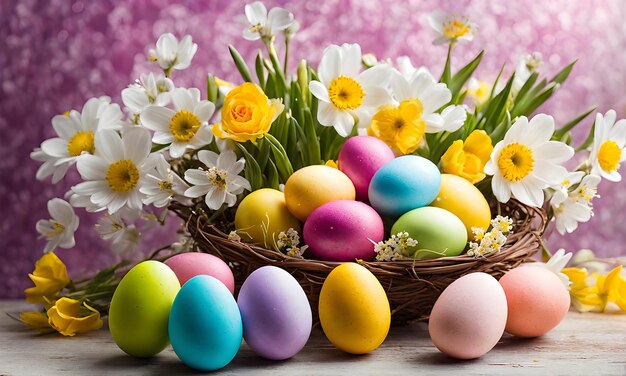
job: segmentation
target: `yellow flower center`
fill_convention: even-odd
[[[425,124],[422,118],[423,107],[419,99],[413,98],[402,101],[398,106],[384,106],[373,116],[371,125],[369,130],[370,134],[382,140],[394,149],[398,150],[404,154],[410,153],[417,148],[425,133]]]
[[[193,113],[189,111],[185,110],[180,110],[172,117],[170,121],[169,128],[171,133],[177,141],[189,141],[196,133],[200,127],[201,123],[198,117]]]
[[[618,169],[620,165],[621,156],[622,152],[616,142],[612,140],[606,140],[601,146],[598,152],[598,161],[601,168],[605,171],[610,172],[614,171]]]
[[[83,131],[77,131],[74,135],[68,142],[68,146],[67,151],[70,156],[78,156],[82,154],[82,152],[87,152],[93,154],[95,150],[94,141],[94,135],[92,130],[87,132]]]
[[[51,226],[50,227],[49,231],[48,231],[43,235],[47,238],[53,238],[58,236],[64,232],[66,227],[57,221],[55,220],[50,219],[52,220],[49,220]]]
[[[443,33],[444,36],[449,39],[455,39],[464,36],[470,32],[470,28],[468,24],[458,19],[453,19],[451,20],[444,21],[443,26],[444,26]]]
[[[116,162],[115,162],[110,165],[106,174],[106,180],[112,190],[116,192],[127,192],[135,188],[139,180],[139,171],[135,164],[130,160],[121,160]]]
[[[159,181],[158,185],[160,190],[165,191],[172,191],[173,183],[168,181],[162,180],[163,181]]]
[[[498,159],[498,166],[504,178],[512,182],[516,182],[521,180],[533,171],[534,163],[532,150],[526,146],[518,143],[511,143],[503,148]]]
[[[227,183],[226,178],[227,178],[227,174],[225,170],[219,169],[215,167],[212,167],[207,170],[206,174],[209,181],[216,187],[222,189],[226,187]]]
[[[332,102],[335,107],[341,110],[354,110],[361,106],[365,94],[360,84],[352,78],[341,75],[332,80],[328,89],[330,101]]]

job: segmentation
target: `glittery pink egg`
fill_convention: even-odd
[[[355,136],[347,140],[344,144],[338,156],[338,168],[347,175],[353,183],[355,187],[357,200],[364,201],[368,201],[368,189],[372,178],[378,169],[391,160],[395,158],[393,151],[382,141],[377,138],[369,136]]]
[[[304,239],[312,254],[319,259],[331,261],[352,261],[356,259],[370,260],[375,256],[374,244],[383,240],[384,230],[382,219],[375,210],[362,202],[345,200],[340,200],[327,203],[317,208],[306,220],[303,232]]]

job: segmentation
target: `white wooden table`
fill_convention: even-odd
[[[506,335],[492,351],[480,359],[469,361],[456,361],[441,354],[431,344],[425,323],[405,327],[394,327],[383,345],[371,354],[360,356],[346,354],[336,349],[328,342],[319,328],[315,328],[306,347],[292,359],[280,362],[270,361],[259,358],[244,344],[233,362],[213,375],[341,375],[448,375],[452,374],[467,375],[585,375],[589,376],[626,375],[626,314],[582,314],[570,312],[562,324],[543,338],[522,340]],[[15,312],[29,307],[19,301],[0,301],[0,375],[55,375],[60,374],[93,375],[196,375],[200,373],[186,367],[176,356],[171,347],[152,359],[133,359],[118,349],[106,328],[70,339],[57,334],[38,335],[8,317],[4,312]]]

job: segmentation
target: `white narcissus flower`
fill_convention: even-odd
[[[244,190],[251,190],[250,183],[243,177],[239,175],[245,166],[245,160],[242,158],[238,160],[234,152],[227,150],[220,153],[219,155],[211,151],[203,150],[198,152],[198,158],[208,169],[190,169],[185,172],[185,180],[195,186],[186,190],[184,194],[186,197],[195,198],[206,195],[205,200],[208,207],[213,210],[217,210],[225,203],[230,207],[234,206],[237,200],[237,195],[243,193]]]
[[[482,106],[489,98],[491,94],[491,87],[488,82],[479,80],[473,77],[472,77],[468,83],[466,92],[468,97],[473,101],[475,106]],[[496,95],[496,93],[493,94]]]
[[[393,70],[385,64],[378,65],[361,72],[361,47],[357,44],[343,44],[342,46],[330,45],[325,49],[317,72],[319,81],[311,81],[309,85],[310,92],[319,100],[317,118],[321,125],[328,126],[333,126],[339,135],[346,137],[352,132],[356,117],[359,127],[365,128],[369,125],[371,117],[378,107],[392,102],[391,96],[386,89]]]
[[[494,195],[500,202],[505,203],[512,197],[529,206],[540,207],[544,202],[544,189],[557,184],[565,178],[567,171],[561,164],[570,159],[574,154],[574,149],[564,143],[550,140],[554,132],[555,125],[553,117],[543,114],[538,114],[529,121],[526,117],[519,117],[505,135],[504,139],[496,144],[490,158],[484,169],[485,173],[493,176],[492,183],[492,188]]]
[[[36,224],[36,230],[48,241],[43,251],[47,253],[54,250],[58,247],[67,249],[74,247],[75,243],[74,234],[79,225],[79,219],[76,215],[71,205],[67,202],[59,198],[55,198],[48,201],[48,209],[51,219],[45,220],[39,220]]]
[[[180,176],[172,171],[170,165],[165,159],[163,155],[159,154],[156,158],[156,165],[154,170],[148,173],[144,183],[140,188],[140,192],[147,196],[143,200],[144,204],[148,205],[152,204],[156,207],[160,208],[168,205],[174,195],[183,196],[185,191],[189,187]]]
[[[565,253],[565,249],[559,249],[555,254],[551,256],[547,263],[538,262],[526,263],[522,264],[522,267],[541,267],[546,269],[556,274],[564,285],[565,287],[569,287],[570,283],[568,276],[561,272],[565,267],[568,263],[572,257],[572,253]]]
[[[470,22],[469,17],[458,15],[449,15],[439,12],[433,12],[428,18],[428,22],[438,35],[436,39],[432,43],[436,45],[448,43],[454,43],[458,41],[470,41],[472,40],[477,29],[477,24]]]
[[[119,105],[110,103],[110,97],[90,98],[84,105],[81,112],[73,110],[66,114],[54,116],[52,120],[53,127],[58,137],[45,140],[41,145],[41,152],[37,149],[30,155],[33,159],[45,161],[38,172],[38,178],[42,179],[53,174],[53,181],[57,182],[64,177],[69,167],[73,165],[79,156],[84,153],[93,154],[95,146],[95,135],[99,129],[110,129],[117,130],[123,128],[122,113]]]
[[[77,165],[80,174],[84,181],[71,189],[80,196],[89,196],[92,203],[100,208],[106,207],[111,215],[124,207],[141,211],[143,195],[139,189],[148,173],[154,166],[149,161],[149,157],[152,146],[149,133],[141,128],[133,128],[125,131],[121,137],[117,132],[108,130],[100,131],[96,140],[96,151],[94,155],[84,155],[79,158]]]
[[[264,4],[260,1],[256,1],[245,5],[245,13],[248,23],[247,27],[243,31],[243,37],[248,40],[257,40],[259,39],[270,40],[278,31],[285,30],[294,23],[294,18],[293,14],[283,8],[275,7],[268,12]]]
[[[396,60],[397,69],[403,77],[404,76],[408,81],[417,74],[423,72],[427,73],[432,76],[430,72],[426,67],[422,66],[416,68],[413,64],[411,60],[408,56],[399,56]]]
[[[464,125],[467,118],[467,112],[465,106],[461,105],[450,105],[444,109],[441,113],[443,120],[443,124],[442,131],[453,132],[458,130]]]
[[[162,75],[155,76],[152,72],[148,74],[142,74],[137,82],[122,90],[121,95],[123,103],[133,115],[138,115],[147,107],[152,104],[159,106],[166,106],[170,101],[171,91],[175,88],[172,80]]]
[[[187,35],[179,42],[177,38],[171,33],[164,33],[157,39],[156,48],[149,51],[149,55],[151,60],[156,62],[163,69],[166,74],[170,73],[172,69],[177,70],[183,70],[189,67],[198,47],[196,43],[193,43],[191,36]]]
[[[615,182],[621,181],[621,175],[618,171],[620,167],[620,163],[626,159],[626,119],[622,119],[616,122],[617,113],[613,110],[609,110],[604,116],[598,113],[596,116],[593,143],[589,160],[591,167],[591,173],[599,175],[603,178]]]
[[[97,231],[101,238],[110,242],[112,251],[115,253],[122,255],[129,255],[137,246],[141,239],[141,233],[134,224],[126,224],[120,212],[113,214],[106,214],[99,218],[97,223],[95,226]]]
[[[152,140],[155,144],[168,145],[169,153],[172,158],[179,158],[189,149],[198,149],[209,144],[214,137],[208,125],[208,121],[214,113],[215,105],[207,100],[200,100],[200,91],[195,88],[188,89],[178,88],[172,92],[172,99],[174,110],[161,106],[151,105],[142,112],[140,117],[142,126],[155,131]]]
[[[512,87],[512,92],[517,93],[523,86],[533,73],[537,72],[543,63],[542,57],[541,53],[537,52],[533,52],[533,53],[523,56],[519,61],[516,67],[515,76],[514,81]]]
[[[579,223],[589,221],[593,214],[593,206],[592,202],[593,198],[598,197],[597,192],[597,187],[601,180],[600,176],[594,175],[586,175],[581,171],[577,171],[569,174],[558,186],[553,187],[555,191],[550,201],[550,204],[554,212],[557,231],[561,234],[571,233],[577,229]]]

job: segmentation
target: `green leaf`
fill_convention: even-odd
[[[217,102],[218,95],[219,91],[218,92],[218,87],[215,81],[214,76],[209,73],[207,76],[207,98],[210,102],[215,103]]]
[[[448,87],[452,93],[453,98],[457,96],[463,87],[472,75],[479,64],[484,54],[484,51],[481,51],[472,61],[458,71],[450,80]]]
[[[229,45],[228,48],[238,70],[244,81],[248,82],[252,82],[252,80],[249,69],[243,58],[233,45]]]
[[[274,161],[280,177],[283,182],[286,182],[289,177],[293,174],[293,168],[290,159],[282,145],[270,134],[266,134],[266,138],[269,142],[274,157]]]
[[[307,140],[306,145],[309,151],[309,157],[308,164],[321,164],[321,153],[319,140],[317,135],[315,129],[313,118],[311,113],[309,109],[306,109],[304,113],[304,132],[306,136]]]
[[[259,50],[255,61],[255,69],[259,85],[264,91],[265,89],[265,73],[263,65],[263,59],[261,50]]]
[[[556,131],[553,137],[555,139],[561,139],[565,135],[573,128],[590,114],[597,109],[597,105],[589,109],[567,123]]]
[[[285,76],[275,50],[272,43],[271,46],[269,54],[271,63],[276,74],[276,82],[278,83],[277,88],[279,94],[282,94],[281,97],[283,96],[285,92],[288,88]]]
[[[267,166],[267,179],[266,186],[270,187],[277,190],[279,189],[279,178],[276,166],[272,160],[269,160],[269,162]]]
[[[246,161],[244,172],[246,178],[250,183],[253,192],[263,187],[263,182],[262,173],[258,164],[254,158],[244,146],[244,145],[237,143],[236,144],[242,152]]]
[[[582,144],[577,147],[575,151],[578,152],[587,149],[593,143],[595,130],[595,121],[594,123],[590,130],[586,139]]]
[[[490,134],[497,127],[501,119],[503,118],[506,111],[506,107],[515,77],[514,73],[509,79],[505,87],[493,100],[489,101],[485,110],[483,119],[481,120],[484,124],[483,128]]]
[[[561,84],[567,79],[577,61],[577,59],[565,67],[550,80],[550,82],[555,82]]]
[[[538,72],[533,72],[529,77],[522,87],[520,89],[516,95],[515,99],[516,101],[516,105],[520,102],[524,101],[524,100],[526,96],[529,92],[538,78],[539,75]]]
[[[445,83],[447,86],[450,82],[451,78],[451,56],[452,48],[453,44],[451,42],[448,46],[447,56],[444,68],[442,75],[440,79],[440,82]]]

